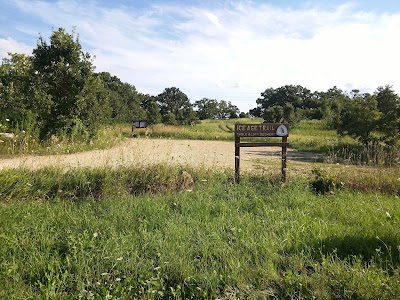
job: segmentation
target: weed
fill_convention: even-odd
[[[315,168],[311,171],[315,178],[314,179],[310,184],[314,193],[319,194],[332,194],[334,193],[344,185],[344,183],[342,182],[338,182],[337,178],[331,175],[328,175],[327,172],[326,172],[319,168]]]

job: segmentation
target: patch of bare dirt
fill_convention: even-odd
[[[108,167],[112,168],[120,166],[143,165],[161,163],[176,164],[180,164],[198,167],[203,167],[211,169],[216,168],[234,168],[234,142],[214,141],[182,140],[160,139],[144,139],[128,139],[121,144],[111,149],[90,151],[72,154],[59,155],[37,156],[33,155],[21,156],[9,159],[0,159],[0,169],[24,167],[31,169],[36,169],[48,166],[55,166],[64,168],[87,167]],[[271,147],[269,148],[241,148],[241,169],[245,170],[259,167],[267,161],[280,164],[281,147]],[[307,153],[302,153],[288,149],[288,160],[316,160],[317,156]]]

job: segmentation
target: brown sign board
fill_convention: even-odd
[[[235,137],[287,137],[289,134],[289,125],[281,123],[272,123],[250,124],[240,124],[236,123],[235,126]]]
[[[286,181],[286,167],[287,153],[289,129],[289,124],[279,123],[272,123],[250,124],[242,124],[236,123],[235,126],[235,181],[240,183],[240,147],[249,147],[278,146],[282,147],[282,169],[281,167],[282,174],[281,181],[284,182]],[[241,138],[245,138],[248,137],[282,137],[282,143],[241,143]]]

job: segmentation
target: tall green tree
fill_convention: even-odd
[[[215,99],[203,98],[203,99],[196,101],[195,101],[194,105],[197,109],[197,114],[200,120],[210,119],[214,119],[217,118],[219,108],[218,107],[218,101]]]
[[[25,119],[27,112],[30,108],[30,93],[31,89],[30,78],[32,74],[31,69],[32,66],[30,57],[24,54],[9,53],[10,58],[4,58],[0,67],[0,118],[6,118],[10,120],[14,123],[20,123]]]
[[[143,95],[141,105],[142,109],[146,112],[146,118],[148,122],[149,125],[161,123],[162,119],[160,111],[160,108],[157,102],[157,97],[153,96],[146,94],[147,95]]]
[[[115,123],[119,123],[130,122],[134,119],[141,119],[145,118],[146,113],[141,106],[143,95],[137,92],[136,87],[130,84],[122,82],[118,77],[114,76],[107,72],[102,72],[97,75],[101,78],[109,96],[109,100],[112,112],[111,115],[111,121]]]
[[[377,105],[378,109],[381,113],[380,119],[378,123],[378,129],[383,135],[383,139],[386,143],[392,145],[399,141],[400,133],[400,100],[399,96],[395,93],[391,86],[387,86],[383,87],[378,87],[375,94],[377,101]]]
[[[257,107],[249,111],[251,115],[263,117],[266,121],[282,119],[291,119],[291,126],[294,126],[303,114],[303,110],[309,110],[318,107],[319,98],[309,90],[299,85],[286,85],[275,89],[270,87],[261,93],[261,97],[256,100]],[[286,112],[286,116],[283,115],[283,111],[284,107]]]
[[[94,120],[105,120],[110,111],[108,99],[103,98],[98,99],[92,95],[102,93],[99,89],[105,89],[93,79],[94,73],[93,74],[94,67],[90,55],[82,51],[81,45],[78,37],[75,36],[75,31],[71,34],[67,33],[62,27],[56,31],[52,32],[49,43],[40,36],[37,46],[33,51],[32,62],[32,67],[34,74],[35,89],[42,95],[45,94],[48,101],[44,109],[38,108],[42,132],[42,136],[63,131],[69,134],[72,129],[71,126],[79,120],[86,125],[90,135],[95,134],[100,123]],[[86,102],[91,103],[89,107]]]
[[[182,92],[179,88],[172,87],[170,88],[166,88],[162,93],[157,96],[157,100],[160,106],[160,111],[162,116],[163,122],[171,123],[170,119],[171,120],[175,119],[177,124],[193,124],[197,118],[194,112],[192,105],[189,100],[186,94]]]
[[[337,130],[340,122],[340,117],[343,110],[351,98],[343,91],[335,86],[324,92],[319,93],[321,101],[321,111],[323,119],[325,119],[329,127]]]
[[[342,135],[349,135],[357,139],[365,145],[377,142],[379,137],[378,128],[379,121],[382,113],[378,109],[378,103],[376,97],[368,94],[358,95],[349,101],[342,113],[340,119],[338,126],[338,133]]]

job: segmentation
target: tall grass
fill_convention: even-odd
[[[346,190],[329,196],[313,195],[307,183],[294,181],[282,186],[276,184],[278,180],[246,175],[239,185],[233,184],[230,174],[186,171],[193,180],[193,185],[167,191],[131,194],[126,192],[126,183],[114,187],[123,191],[118,197],[113,190],[100,196],[82,193],[79,201],[67,193],[48,196],[46,201],[39,201],[33,189],[22,198],[18,191],[8,192],[8,203],[3,201],[0,206],[0,299],[38,298],[103,299],[107,298],[180,299],[266,299],[396,299],[400,294],[400,259],[399,255],[400,235],[400,203],[395,196],[376,193],[362,193]],[[180,169],[160,169],[147,177],[145,186],[167,181],[162,176],[174,177],[176,182],[189,176]],[[76,186],[85,186],[87,178],[77,170],[71,185],[55,186],[73,191]],[[7,177],[20,177],[7,190],[19,189],[27,182],[19,184],[25,173],[6,173]],[[112,176],[127,182],[122,171]],[[48,174],[60,181],[52,169]],[[35,185],[36,189],[46,190],[43,186]],[[95,176],[89,172],[91,180],[95,182]],[[134,179],[138,174],[126,176]]]
[[[324,121],[318,120],[302,120],[296,128],[291,128],[288,140],[291,148],[300,151],[316,152],[324,156],[326,162],[331,163],[397,167],[400,163],[400,150],[395,148],[376,146],[367,147],[361,146],[353,139],[349,137],[341,137],[333,130],[329,129]],[[67,138],[54,138],[48,141],[40,143],[25,133],[16,134],[16,139],[10,139],[0,143],[0,156],[23,154],[52,154],[71,153],[88,150],[109,148],[119,143],[124,138],[132,138],[131,124],[117,124],[110,127],[103,128],[95,138],[89,141],[83,140],[77,140],[73,142]],[[192,126],[172,126],[160,124],[152,126],[146,129],[135,129],[135,135],[139,137],[179,139],[214,140],[234,141],[234,126],[235,122],[248,123],[261,123],[262,119],[206,120]],[[255,142],[279,142],[280,138],[243,138],[242,141]]]
[[[400,149],[396,147],[392,146],[385,146],[377,144],[376,145],[360,146],[360,145],[349,147],[348,145],[342,146],[337,146],[330,150],[329,151],[325,158],[326,162],[332,163],[336,163],[358,165],[365,165],[378,167],[382,166],[389,167],[394,167],[400,165]]]
[[[72,139],[66,136],[53,136],[48,140],[44,141],[40,141],[38,135],[33,135],[27,131],[19,130],[13,131],[14,138],[2,138],[0,135],[0,157],[6,157],[18,155],[35,154],[43,155],[44,154],[65,154],[97,149],[105,149],[117,145],[123,138],[125,129],[117,125],[112,126],[103,127],[96,136],[90,139],[80,139],[78,138]]]

